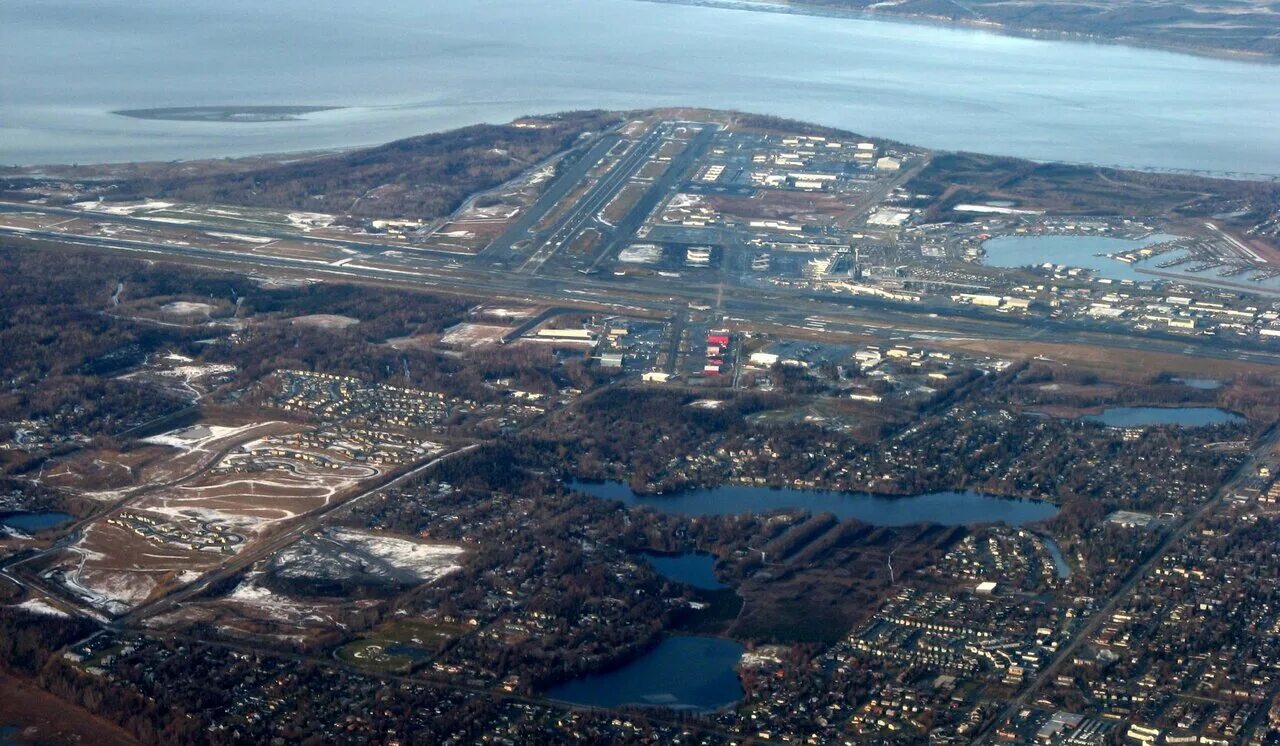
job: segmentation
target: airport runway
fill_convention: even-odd
[[[670,126],[662,124],[653,128],[643,137],[632,145],[613,167],[590,188],[585,196],[578,200],[560,220],[546,239],[540,242],[537,249],[519,268],[519,272],[534,274],[557,252],[575,238],[619,192],[627,183],[656,152],[670,133]]]
[[[686,312],[691,304],[715,306],[720,289],[682,278],[619,278],[571,273],[561,276],[527,276],[506,269],[463,265],[417,254],[377,255],[378,267],[353,261],[338,267],[323,261],[222,251],[189,245],[167,244],[126,239],[0,228],[0,234],[37,241],[55,251],[58,245],[80,246],[170,260],[223,265],[252,270],[283,270],[320,280],[378,282],[487,298],[502,298],[558,306],[577,304],[607,309],[618,314],[637,313],[667,317]],[[826,294],[787,288],[764,289],[724,287],[720,313],[746,321],[813,331],[805,322],[816,315],[831,320],[825,327],[829,334],[874,331],[884,337],[927,334],[939,338],[966,338],[1082,344],[1280,365],[1280,354],[1252,343],[1234,345],[1225,339],[1151,334],[1139,337],[1085,322],[1021,318],[964,307],[918,304],[908,306],[874,298]]]
[[[523,212],[502,234],[477,255],[487,259],[492,257],[501,258],[507,256],[516,242],[533,239],[533,227],[569,194],[573,187],[581,181],[623,138],[617,134],[609,134],[604,136],[570,167],[559,175],[531,207]]]

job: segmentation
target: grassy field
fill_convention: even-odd
[[[1095,372],[1105,380],[1133,383],[1145,382],[1163,372],[1188,377],[1210,378],[1220,380],[1247,377],[1280,384],[1280,369],[1266,365],[1234,360],[1225,360],[1188,356],[1154,351],[1126,350],[1121,354],[1110,348],[1088,345],[984,339],[938,341],[937,346],[1018,359],[1037,358]]]
[[[417,663],[425,662],[437,654],[452,640],[470,630],[465,625],[434,620],[416,619],[401,619],[386,623],[369,636],[348,643],[337,650],[336,655],[340,660],[372,671],[391,672],[407,672]]]

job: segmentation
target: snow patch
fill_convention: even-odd
[[[172,431],[143,439],[143,442],[159,445],[165,445],[177,448],[181,450],[197,450],[205,448],[210,442],[243,433],[270,423],[253,423],[237,427],[232,427],[213,425],[197,425]]]
[[[33,598],[12,607],[21,609],[29,613],[46,616],[51,616],[65,618],[69,618],[70,615],[63,611],[50,605],[43,600]]]
[[[266,244],[277,240],[269,237],[261,237],[234,233],[218,232],[208,231],[206,235],[213,237],[257,244]]]
[[[420,580],[431,582],[462,568],[456,561],[463,552],[463,548],[447,545],[422,543],[406,539],[348,529],[334,529],[332,536],[342,542],[349,544],[391,564],[415,572]]]

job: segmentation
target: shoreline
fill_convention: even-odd
[[[239,106],[205,106],[165,107],[111,110],[110,114],[148,121],[235,123],[291,122],[305,120],[307,115],[338,110],[346,107],[331,106],[278,105],[243,105]]]
[[[349,144],[338,147],[265,152],[235,155],[166,160],[112,161],[85,163],[45,163],[26,165],[0,165],[0,179],[45,178],[73,178],[84,181],[108,180],[120,177],[118,170],[144,166],[176,163],[189,164],[256,161],[264,166],[273,161],[301,161],[340,156],[358,150],[383,146],[404,139],[440,134],[474,126],[492,126],[505,127],[527,118],[554,117],[573,112],[558,111],[539,114],[526,114],[506,122],[479,122],[441,130],[426,130],[396,140]],[[1271,183],[1280,182],[1280,173],[1225,171],[1111,164],[1083,161],[1047,160],[972,151],[928,148],[935,155],[961,155],[970,154],[984,157],[1009,158],[1045,165],[1106,169],[1114,171],[1185,176],[1203,179]],[[679,106],[656,106],[647,108],[618,110],[625,116],[641,116],[649,113],[671,111],[717,111],[729,115],[774,117],[779,115],[735,110],[709,110],[701,107]],[[892,138],[871,133],[855,133],[836,127],[822,128],[850,136],[869,137],[889,142],[899,142]],[[639,0],[643,2],[675,4],[698,4],[737,0]],[[84,173],[85,170],[100,170],[104,173]],[[805,123],[778,117],[794,124]],[[774,0],[751,0],[766,2]]]
[[[638,0],[642,2],[767,13],[802,15],[859,20],[868,20],[991,32],[997,35],[1034,40],[1063,41],[1131,47],[1212,59],[1273,66],[1280,65],[1280,54],[1272,55],[1218,47],[1183,45],[1136,37],[1105,36],[1083,32],[1043,29],[1032,29],[1006,25],[995,21],[966,21],[919,14],[904,14],[855,9],[846,9],[786,0]]]

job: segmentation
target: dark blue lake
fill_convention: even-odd
[[[47,511],[49,512],[0,512],[0,525],[10,527],[28,533],[59,527],[73,520],[73,516],[67,513]]]
[[[665,578],[705,590],[719,590],[727,587],[716,579],[714,571],[715,557],[708,553],[695,552],[676,555],[664,555],[648,553],[643,554],[644,559],[654,567],[657,572]]]
[[[610,672],[583,676],[552,688],[545,693],[550,698],[580,705],[609,708],[630,705],[704,711],[712,711],[732,704],[743,698],[744,692],[735,668],[746,648],[736,642],[720,638],[673,635],[664,638],[658,646],[635,661]]]
[[[569,488],[601,498],[619,500],[630,506],[650,506],[663,512],[686,515],[726,515],[746,513],[763,513],[787,509],[801,509],[816,513],[828,512],[842,519],[854,518],[873,525],[896,526],[925,522],[947,525],[964,525],[1001,522],[1016,526],[1052,518],[1059,511],[1053,504],[1036,500],[1001,498],[969,491],[945,491],[912,496],[895,497],[865,493],[788,489],[735,485],[690,490],[661,495],[637,495],[623,481],[591,482],[575,480],[568,484]]]
[[[1196,427],[1228,423],[1237,423],[1245,421],[1243,417],[1221,409],[1209,407],[1114,407],[1105,409],[1100,414],[1084,416],[1084,420],[1101,423],[1113,427],[1139,427],[1165,425],[1177,425],[1185,427]]]

